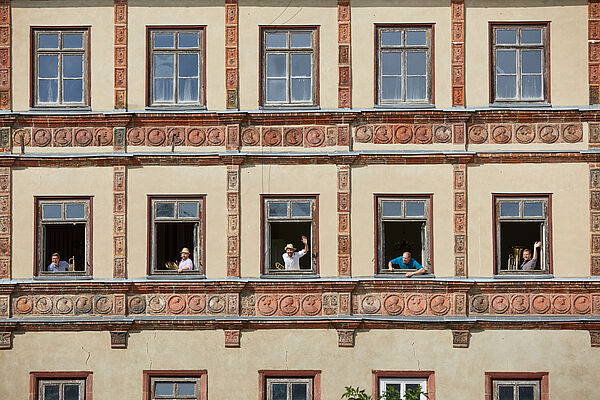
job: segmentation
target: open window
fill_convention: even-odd
[[[409,252],[414,260],[430,271],[431,267],[431,195],[413,196],[380,195],[376,197],[377,215],[377,273],[404,273],[413,271],[417,269],[388,269],[388,262],[398,257],[402,257],[403,253]]]
[[[496,270],[498,274],[531,274],[550,273],[550,196],[516,196],[494,195],[495,210],[495,228]],[[539,241],[539,247],[534,246]]]
[[[91,220],[91,209],[92,205],[90,197],[76,197],[72,198],[36,198],[37,242],[37,275],[91,275],[91,251],[92,247]]]
[[[317,238],[318,204],[317,196],[287,197],[271,197],[263,196],[263,252],[264,274],[317,274],[318,258]],[[300,255],[304,247],[302,240],[303,235],[308,239],[308,251],[298,259],[299,268],[286,268],[284,257],[286,245],[291,244]]]
[[[151,274],[204,274],[204,197],[157,197],[149,197],[150,219],[150,225],[149,229],[150,235],[150,256]],[[193,264],[193,269],[178,271],[178,267],[181,256],[181,251],[186,247],[189,251],[189,257]]]

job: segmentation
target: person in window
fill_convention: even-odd
[[[304,249],[303,249],[298,252],[294,251],[297,249],[291,244],[287,244],[285,248],[285,252],[282,256],[285,266],[285,270],[299,270],[300,268],[299,259],[305,255],[308,251],[308,240],[306,236],[302,236],[301,239],[304,245]]]
[[[181,272],[185,270],[193,270],[193,263],[191,259],[189,257],[189,253],[190,255],[189,249],[184,247],[181,251],[181,260],[178,265],[178,272]]]
[[[398,257],[393,259],[389,261],[388,266],[389,270],[394,271],[393,264],[399,265],[399,269],[414,269],[417,271],[411,272],[407,272],[406,275],[408,277],[415,275],[420,275],[425,273],[425,268],[416,261],[417,260],[412,259],[410,252],[404,252],[402,257]]]
[[[530,249],[524,249],[522,254],[523,262],[520,267],[521,271],[522,270],[528,271],[536,269],[538,257],[538,250],[541,246],[541,241],[534,242],[534,247],[533,258]]]
[[[47,270],[53,272],[61,272],[68,271],[69,269],[69,264],[65,261],[60,260],[60,256],[59,253],[53,253],[51,257],[52,262],[48,265]]]

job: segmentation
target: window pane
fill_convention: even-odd
[[[311,213],[311,203],[309,202],[292,202],[291,207],[292,217],[310,217]]]
[[[500,205],[500,216],[503,217],[518,217],[520,216],[519,207],[519,202],[510,202],[506,201],[508,202],[501,202]]]
[[[268,216],[271,217],[287,217],[287,202],[269,202],[268,205]]]
[[[54,103],[58,102],[58,79],[54,79],[50,80],[39,80],[38,85],[38,99],[40,103]]]
[[[406,34],[406,45],[409,46],[422,46],[426,45],[427,39],[426,35],[426,31],[407,31]]]
[[[307,400],[307,385],[305,384],[292,384],[292,400]]]
[[[183,33],[179,33],[178,39],[179,39],[178,43],[178,47],[181,48],[198,48],[199,44],[199,34],[196,32],[185,32]]]
[[[63,49],[82,49],[83,47],[83,34],[81,33],[66,33],[64,34],[63,35]]]
[[[400,77],[383,77],[381,84],[381,94],[382,100],[402,100],[402,82]]]
[[[45,219],[61,219],[62,217],[62,205],[60,204],[44,204],[42,207],[42,218]]]
[[[287,385],[285,384],[273,384],[272,386],[272,390],[273,400],[287,400]]]
[[[39,34],[38,39],[38,47],[41,49],[57,49],[59,46],[59,34],[57,33],[45,33],[43,34]]]
[[[284,102],[287,100],[286,93],[286,79],[267,79],[267,102]]]
[[[81,219],[85,218],[85,205],[83,204],[66,204],[66,218],[69,219]]]
[[[63,77],[68,78],[83,78],[83,55],[63,55]]]
[[[541,75],[528,75],[522,77],[522,97],[525,99],[538,99],[542,98],[542,79]]]
[[[425,215],[425,202],[421,201],[407,201],[406,204],[406,217],[424,217]]]
[[[385,217],[401,217],[402,215],[402,202],[400,201],[386,201],[382,202],[382,215]]]
[[[154,79],[153,96],[155,102],[159,102],[166,101],[172,102],[174,99],[174,83],[173,79],[169,78],[162,78],[160,79]]]
[[[291,47],[294,48],[308,48],[312,47],[311,38],[311,33],[291,33]]]
[[[383,75],[400,75],[402,72],[402,53],[398,52],[382,52],[381,57],[381,70]]]
[[[385,389],[388,393],[393,394],[397,394],[398,396],[402,395],[402,385],[400,384],[386,384]]]
[[[179,79],[178,96],[178,100],[182,102],[198,102],[199,100],[198,82],[198,78],[185,78],[183,79]]]
[[[534,387],[532,386],[519,386],[518,389],[518,400],[534,400]]]
[[[63,389],[64,391],[64,395],[63,400],[79,400],[79,385],[64,385]]]
[[[192,202],[180,202],[179,205],[179,215],[177,215],[181,218],[197,218],[198,216],[198,203]]]
[[[198,54],[178,54],[178,77],[197,77],[199,70],[199,63]]]
[[[496,72],[499,74],[515,74],[517,70],[516,65],[517,59],[515,50],[496,50]]]
[[[406,386],[406,390],[415,390],[415,391],[419,389],[421,385],[412,383],[407,383]]]
[[[154,77],[174,77],[174,54],[154,54]]]
[[[516,30],[514,29],[509,29],[507,30],[503,29],[499,29],[497,30],[496,31],[496,44],[516,44],[516,37],[517,39]]]
[[[497,76],[496,87],[496,98],[506,98],[510,99],[512,98],[516,98],[516,75],[504,75],[502,76]]]
[[[406,52],[407,62],[407,67],[406,65],[408,75],[426,75],[427,63],[426,56],[426,52]]]
[[[175,40],[174,33],[155,33],[154,38],[154,47],[157,48],[174,48],[175,46]]]
[[[171,382],[156,382],[155,385],[155,395],[158,396],[167,396],[174,395],[174,384]]]
[[[541,74],[542,72],[542,54],[541,50],[523,50],[521,53],[521,63],[522,61],[521,69],[522,73],[526,74],[530,73]]]
[[[407,82],[406,99],[407,101],[414,100],[424,100],[427,98],[426,91],[426,77],[408,77]]]
[[[58,55],[40,55],[38,59],[38,78],[58,78]]]
[[[543,217],[543,203],[541,202],[525,202],[524,205],[524,217]]]
[[[45,385],[44,388],[44,400],[59,400],[59,385]]]
[[[70,102],[83,102],[83,79],[70,79],[63,81],[63,100],[65,103]]]
[[[287,60],[286,54],[267,54],[267,77],[286,77],[286,58]]]
[[[183,383],[178,383],[178,395],[181,396],[194,396],[195,394],[195,383],[189,382],[181,382]]]
[[[311,54],[291,54],[291,77],[311,77]]]
[[[292,101],[309,101],[311,98],[311,78],[293,78],[292,81],[291,93]]]
[[[511,386],[499,386],[498,389],[498,400],[515,400],[514,398],[514,394],[513,387]]]
[[[267,33],[266,36],[266,44],[267,48],[286,48],[287,46],[287,34],[285,33]]]
[[[157,202],[156,205],[155,213],[155,217],[161,218],[174,218],[175,214],[175,203]]]
[[[398,31],[382,31],[381,34],[381,45],[384,46],[401,46],[402,44],[402,32]]]
[[[542,30],[540,29],[522,29],[521,32],[521,44],[541,44],[542,42]]]

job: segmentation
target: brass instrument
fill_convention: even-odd
[[[275,263],[275,268],[279,270],[283,270],[285,269],[284,265],[280,264],[282,263],[276,262]]]
[[[70,257],[68,261],[69,267],[69,271],[75,271],[75,257]]]
[[[165,269],[172,270],[177,270],[178,268],[178,266],[176,262],[170,261],[168,261],[164,263]]]
[[[511,247],[511,254],[509,255],[508,268],[510,270],[517,270],[519,266],[519,264],[522,258],[522,254],[525,249],[526,248],[518,246],[515,246]]]

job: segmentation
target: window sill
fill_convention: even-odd
[[[177,273],[173,274],[159,274],[147,275],[147,280],[180,280],[201,279],[206,279],[206,276],[204,274],[194,273]]]
[[[384,110],[389,109],[393,110],[410,109],[434,109],[436,104],[426,103],[398,103],[396,104],[375,104],[373,108],[380,110]]]
[[[416,275],[409,277],[406,276],[406,272],[412,272],[409,270],[405,272],[384,272],[378,273],[374,275],[375,278],[398,279],[414,280],[415,279],[419,280],[420,279],[435,279],[435,275],[431,273]]]
[[[320,106],[313,105],[289,104],[291,105],[272,105],[260,106],[259,109],[266,112],[291,112],[299,110],[304,110],[302,111],[311,110],[320,110]]]
[[[196,112],[207,111],[207,107],[203,105],[192,105],[188,106],[184,105],[164,105],[158,106],[149,106],[145,108],[145,111],[152,112],[171,112],[175,111],[182,112]]]
[[[491,108],[544,108],[550,108],[553,106],[549,103],[545,102],[538,102],[534,101],[530,102],[525,101],[521,102],[512,102],[509,101],[505,102],[500,102],[490,103],[489,106]]]
[[[492,277],[495,279],[508,279],[516,280],[539,279],[552,279],[555,277],[551,274],[542,272],[542,271],[531,273],[516,273],[496,274]]]
[[[57,106],[39,106],[31,107],[29,111],[32,112],[72,112],[91,111],[91,106],[78,106],[60,105]]]
[[[261,274],[260,278],[263,279],[316,279],[320,278],[320,274],[310,273],[277,273],[265,274]]]
[[[89,275],[82,275],[66,274],[58,272],[59,273],[47,274],[41,275],[33,277],[33,280],[48,281],[81,280],[91,280],[94,278]]]

